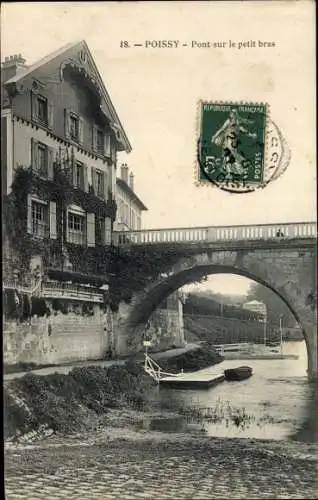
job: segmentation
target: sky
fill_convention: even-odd
[[[28,65],[66,44],[85,38],[133,148],[129,155],[122,154],[120,160],[125,161],[135,174],[135,191],[149,209],[143,216],[143,228],[184,227],[316,220],[315,79],[315,30],[314,1],[275,2],[87,2],[3,3],[1,21],[1,59],[8,55],[22,53]],[[285,174],[262,190],[246,194],[230,194],[210,185],[201,188],[195,185],[197,126],[197,102],[201,100],[242,102],[267,102],[270,107],[270,115],[282,132],[291,150],[291,160]],[[135,47],[121,48],[119,43],[125,39],[131,44],[154,40],[179,40],[188,44],[219,41],[256,42],[256,48],[182,48],[174,49]],[[275,48],[258,47],[258,41],[275,42]]]
[[[183,286],[183,290],[189,293],[193,293],[197,291],[204,291],[213,290],[214,292],[226,295],[240,295],[244,296],[248,293],[250,286],[254,281],[248,279],[243,276],[234,275],[230,274],[221,274],[217,275],[213,275],[209,276],[206,282],[200,283],[195,283]]]

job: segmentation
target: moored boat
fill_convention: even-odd
[[[238,381],[246,379],[252,376],[253,371],[251,367],[247,366],[240,366],[240,367],[229,369],[224,370],[224,375],[226,380],[231,381]]]

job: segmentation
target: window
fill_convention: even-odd
[[[71,113],[69,118],[70,132],[70,138],[75,140],[78,141],[79,139],[79,119],[76,115],[72,114]]]
[[[103,196],[104,194],[104,173],[98,170],[96,170],[96,192],[97,196]]]
[[[83,171],[83,164],[79,162],[76,162],[74,166],[74,176],[73,180],[74,186],[78,188],[83,189],[84,180]]]
[[[35,151],[36,157],[34,165],[33,165],[38,174],[46,177],[48,174],[48,150],[46,146],[42,144],[37,144],[36,150]]]
[[[104,153],[104,135],[102,130],[98,129],[97,132],[97,152],[103,155]]]
[[[48,106],[47,99],[41,96],[37,96],[36,101],[36,118],[43,123],[47,124],[48,120]]]
[[[105,227],[104,222],[104,218],[102,217],[97,217],[96,215],[95,220],[95,243],[100,245],[104,243],[104,229]]]
[[[80,244],[85,244],[85,225],[86,219],[84,215],[83,216],[70,212],[68,214],[68,238],[71,243]]]
[[[107,138],[104,134],[104,130],[100,128],[96,125],[93,125],[93,150],[97,153],[104,156],[105,154],[105,146],[107,146]]]
[[[48,209],[46,204],[44,203],[32,201],[32,234],[42,238],[48,236]]]

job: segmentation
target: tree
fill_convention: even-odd
[[[283,318],[283,326],[288,327],[294,327],[296,321],[294,316],[288,307],[282,299],[274,292],[270,289],[258,283],[251,283],[247,298],[248,301],[255,300],[263,302],[266,305],[268,322],[273,326],[279,326],[279,319],[281,315]]]

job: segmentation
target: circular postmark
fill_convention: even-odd
[[[267,184],[276,179],[286,170],[290,160],[290,151],[284,138],[277,125],[268,117],[266,104],[206,103],[201,103],[201,126],[200,135],[197,145],[197,163],[199,167],[199,183],[211,183],[223,190],[233,193],[243,193],[252,192],[257,189],[264,188]]]

